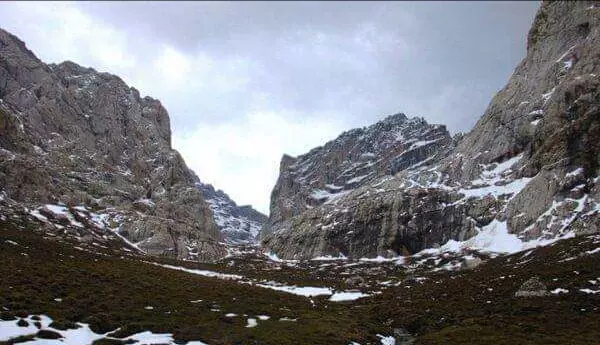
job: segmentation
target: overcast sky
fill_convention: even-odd
[[[391,114],[403,112],[410,116],[422,116],[429,122],[446,124],[452,133],[468,131],[482,114],[491,98],[504,84],[525,53],[526,35],[539,3],[533,2],[146,2],[0,2],[0,26],[21,38],[36,55],[46,62],[73,61],[82,65],[118,75],[142,94],[160,99],[170,113],[174,145],[201,180],[227,192],[238,204],[249,204],[268,214],[269,196],[277,178],[280,158],[285,153],[299,155],[334,138],[344,130],[369,125]]]

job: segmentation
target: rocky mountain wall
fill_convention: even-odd
[[[371,256],[392,256],[444,245],[478,242],[500,251],[506,246],[517,246],[525,242],[596,232],[600,229],[600,189],[598,173],[600,158],[600,79],[600,4],[596,2],[544,2],[540,6],[528,35],[527,55],[517,67],[505,87],[495,95],[480,120],[452,149],[439,151],[442,157],[374,179],[329,203],[303,210],[302,203],[290,199],[286,209],[299,210],[277,220],[277,229],[264,235],[263,244],[282,258],[305,258],[322,255]],[[272,211],[282,200],[276,187],[272,199]],[[323,168],[320,174],[327,175],[327,169]]]
[[[39,204],[86,205],[93,208],[97,213],[118,211],[119,217],[112,220],[119,223],[114,230],[150,254],[205,260],[211,260],[225,255],[219,230],[215,223],[209,206],[195,184],[199,182],[198,178],[186,165],[180,154],[172,149],[169,114],[159,101],[148,97],[141,97],[137,90],[126,85],[119,77],[80,66],[72,62],[48,65],[39,60],[19,39],[6,31],[0,30],[0,187],[7,197],[22,203]]]
[[[248,205],[238,206],[226,193],[221,190],[216,190],[212,185],[198,182],[197,186],[202,192],[212,211],[215,221],[221,232],[226,242],[232,244],[254,244],[258,243],[260,230],[269,218]]]
[[[382,177],[444,156],[444,152],[452,145],[452,140],[445,126],[428,124],[423,118],[409,118],[403,114],[394,114],[373,125],[344,132],[339,137],[303,155],[296,157],[284,155],[280,165],[280,174],[271,196],[270,218],[262,233],[262,237],[279,229],[288,220],[308,210],[330,202],[356,189]]]

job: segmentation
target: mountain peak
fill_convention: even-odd
[[[349,130],[323,145],[312,149],[307,153],[294,158],[287,156],[283,157],[280,168],[280,175],[271,195],[271,208],[269,225],[265,227],[265,234],[278,228],[287,226],[286,220],[307,210],[331,201],[382,176],[389,176],[423,162],[436,159],[449,148],[452,140],[445,126],[428,124],[423,118],[409,118],[402,112],[387,117],[371,126]]]

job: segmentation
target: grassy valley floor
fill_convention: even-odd
[[[202,264],[144,257],[124,253],[110,246],[81,248],[78,244],[34,232],[37,223],[0,222],[0,309],[3,321],[31,315],[47,315],[59,323],[87,322],[96,333],[106,333],[121,328],[113,337],[120,338],[145,330],[161,333],[172,333],[177,342],[199,340],[211,345],[220,344],[380,344],[379,334],[396,336],[397,344],[410,343],[409,338],[416,344],[596,344],[600,338],[600,253],[600,236],[589,236],[561,241],[553,245],[511,255],[488,259],[475,269],[455,271],[434,270],[445,263],[443,258],[420,259],[421,265],[416,265],[417,258],[409,259],[405,264],[345,261],[288,263],[275,263],[249,250],[245,255],[230,257],[217,264]],[[255,281],[273,281],[300,286],[315,286],[342,289],[350,288],[344,280],[349,276],[361,276],[366,281],[360,289],[371,296],[348,302],[331,302],[327,296],[305,297],[254,286],[237,281],[205,277],[151,264],[151,260],[160,263],[241,275]],[[539,276],[551,292],[548,296],[525,298],[513,297],[521,284],[533,276]],[[247,327],[249,317],[257,320],[257,327]]]

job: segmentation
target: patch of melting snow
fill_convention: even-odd
[[[238,280],[244,278],[243,276],[231,274],[226,274],[213,271],[206,270],[190,269],[178,266],[169,265],[165,264],[161,264],[150,262],[146,262],[148,263],[166,268],[183,271],[189,273],[203,276],[208,277],[212,277],[227,280]]]
[[[148,262],[144,261],[144,262],[166,268],[178,270],[207,277],[228,280],[233,280],[243,284],[284,292],[305,297],[311,297],[325,295],[334,295],[329,299],[332,301],[343,301],[354,300],[363,297],[371,296],[369,295],[353,292],[345,292],[343,291],[334,293],[332,289],[328,287],[292,286],[285,285],[274,282],[264,282],[260,283],[250,280],[245,280],[245,277],[239,275],[219,273],[219,272],[204,270],[190,269],[178,266]],[[195,301],[191,301],[191,303],[195,303]]]
[[[38,210],[33,210],[29,213],[37,219],[43,222],[47,222],[48,220],[48,218],[40,214]]]
[[[334,257],[330,255],[326,256],[320,256],[310,259],[313,261],[330,261],[343,260],[347,260],[348,258],[341,253],[340,253],[338,257]]]
[[[581,167],[579,167],[574,170],[566,174],[565,177],[571,177],[580,175],[584,173],[584,169]]]
[[[256,319],[254,318],[248,318],[246,328],[252,328],[257,326],[258,324]]]
[[[597,248],[593,250],[588,251],[584,252],[589,255],[594,255],[592,254],[600,253],[600,247]]]
[[[55,214],[60,215],[66,215],[69,213],[67,207],[59,205],[47,204],[45,205],[44,205],[48,210]]]
[[[146,254],[146,252],[140,248],[139,249],[138,245],[130,241],[125,237],[120,234],[119,235],[119,230],[118,228],[116,229],[110,229],[111,232],[118,237],[124,242],[130,246],[136,249],[142,253]]]
[[[62,215],[66,217],[67,217],[71,224],[72,225],[81,228],[85,227],[84,226],[83,224],[77,221],[66,206],[49,204],[45,204],[44,207],[51,212],[56,215]]]
[[[539,109],[531,111],[528,115],[543,115],[543,110]]]
[[[491,223],[484,227],[482,229],[476,236],[466,241],[462,246],[464,248],[465,246],[475,248],[479,248],[484,251],[497,252],[517,252],[522,250],[522,241],[515,235],[508,233],[507,224],[494,219]]]
[[[277,291],[281,291],[297,295],[306,297],[310,297],[324,295],[330,295],[333,293],[331,289],[326,287],[308,287],[286,286],[278,286],[263,284],[255,284],[255,286],[272,289]]]
[[[279,262],[297,263],[299,261],[297,260],[288,260],[280,259],[277,255],[277,254],[273,252],[268,252],[270,253],[264,253],[264,255],[268,257],[268,259],[272,261]]]
[[[271,319],[270,318],[270,316],[266,315],[259,315],[257,316],[259,320],[263,320],[263,321]]]
[[[390,258],[386,258],[382,256],[378,256],[374,258],[360,258],[359,261],[366,262],[372,262],[379,263],[395,261],[399,259],[399,257]]]
[[[334,302],[349,301],[353,301],[363,297],[367,297],[371,295],[358,292],[335,292],[329,299],[329,300]]]
[[[478,250],[484,253],[496,253],[511,254],[538,247],[552,244],[560,240],[574,237],[575,235],[571,232],[549,239],[537,239],[525,242],[520,239],[514,234],[509,234],[506,222],[501,222],[495,219],[489,224],[483,227],[476,236],[461,242],[450,239],[447,243],[436,249],[430,248],[415,254],[415,256],[440,254],[446,252],[460,252],[467,249],[472,250]]]
[[[568,289],[558,288],[556,289],[555,289],[549,292],[553,293],[551,294],[555,294],[557,295],[563,293],[568,293],[569,291]]]
[[[395,345],[396,343],[395,338],[391,336],[385,336],[378,334],[377,335],[380,339],[381,345]]]
[[[517,179],[507,184],[499,186],[493,185],[480,188],[467,189],[463,188],[459,189],[457,192],[465,195],[465,198],[476,197],[483,197],[487,195],[491,195],[497,197],[501,195],[512,194],[513,196],[517,194],[524,189],[527,184],[533,179],[531,178],[520,178],[522,179]]]
[[[34,340],[23,343],[29,345],[90,345],[95,341],[103,338],[116,339],[106,335],[110,333],[100,334],[94,332],[90,329],[88,324],[78,323],[79,328],[66,330],[58,330],[48,326],[54,321],[46,315],[40,315],[41,330],[49,330],[59,334],[63,337],[59,339],[44,339],[34,338]],[[24,319],[30,324],[24,328],[17,325],[18,320],[4,321],[0,321],[0,343],[17,337],[34,335],[38,332],[38,328],[34,326],[35,320],[30,316]],[[131,340],[142,344],[153,345],[163,344],[174,345],[176,344],[171,333],[159,334],[146,331],[129,336],[123,340]],[[200,341],[190,341],[185,345],[207,345]]]
[[[549,99],[550,99],[556,88],[557,87],[554,87],[548,92],[542,95],[542,98],[545,104]]]

